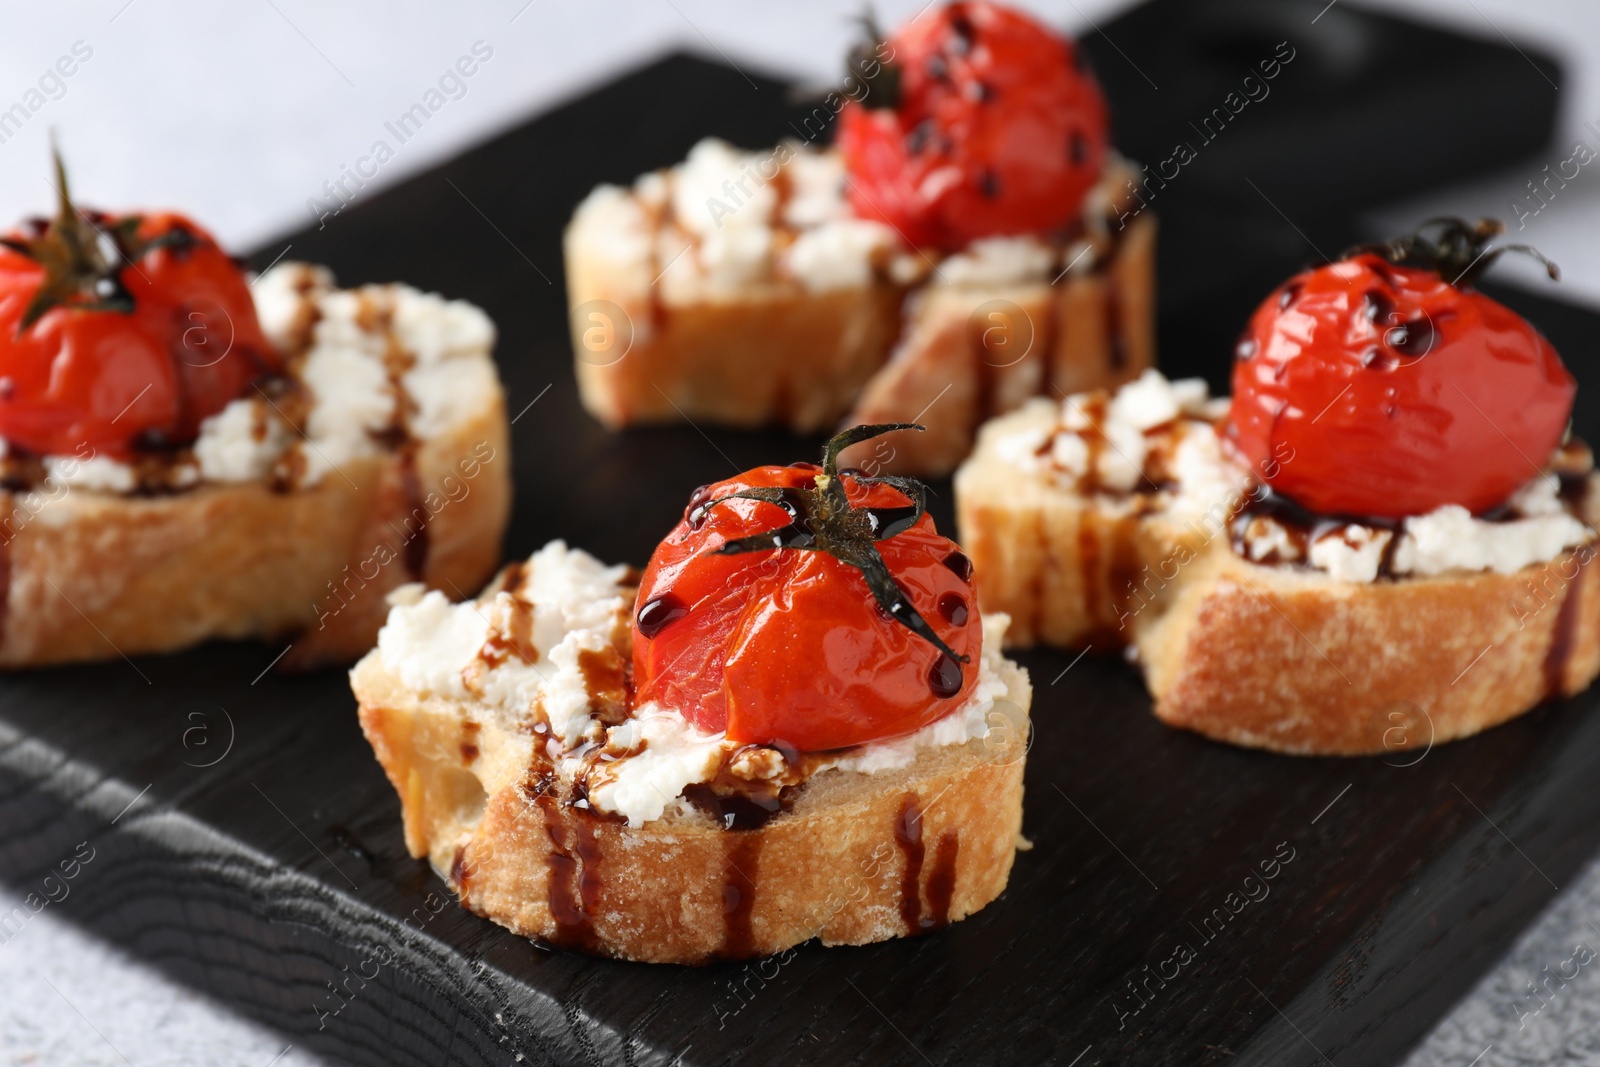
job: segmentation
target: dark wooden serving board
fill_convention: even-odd
[[[1136,672],[1117,661],[1040,652],[1023,656],[1037,687],[1024,830],[1035,846],[1018,857],[1009,888],[990,908],[936,936],[697,969],[622,964],[543,950],[455,907],[438,878],[403,851],[396,799],[362,739],[342,673],[285,676],[269,669],[279,646],[211,645],[183,655],[17,674],[0,683],[0,875],[27,892],[86,840],[96,851],[54,913],[72,918],[335,1060],[367,1064],[1122,1063],[1378,1064],[1394,1062],[1477,978],[1600,844],[1600,692],[1546,708],[1477,739],[1383,760],[1305,760],[1240,751],[1158,726]],[[345,282],[398,279],[481,303],[501,326],[498,354],[515,421],[516,510],[505,548],[516,557],[558,536],[611,560],[643,562],[694,486],[756,463],[810,457],[817,441],[685,427],[611,436],[586,417],[576,402],[565,329],[558,236],[572,206],[594,184],[672,161],[709,131],[752,145],[772,142],[799,112],[775,81],[677,57],[644,70],[257,254],[261,266],[283,253],[330,264]],[[1221,163],[1163,200],[1163,344],[1169,367],[1223,376],[1232,332],[1267,284],[1352,235],[1338,195],[1292,223],[1230,185]],[[1199,61],[1166,38],[1116,22],[1091,41],[1128,140],[1159,144],[1161,131],[1140,127],[1145,92],[1117,62],[1136,63],[1203,113],[1212,103],[1199,69],[1253,62],[1250,40]],[[1600,388],[1585,347],[1600,319],[1556,302],[1520,297],[1584,379],[1577,426],[1592,439],[1600,425]],[[1318,26],[1382,37],[1421,32],[1338,5]],[[1306,160],[1340,145],[1292,135],[1294,99],[1284,93],[1283,150]],[[1493,62],[1505,93],[1540,95],[1534,72]],[[1324,46],[1307,8],[1294,43],[1314,58]],[[940,523],[950,522],[949,486],[935,485]],[[1448,176],[1413,173],[1399,194]],[[1439,114],[1440,130],[1476,120]],[[1274,191],[1294,176],[1285,166],[1268,183]]]

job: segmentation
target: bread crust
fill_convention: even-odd
[[[584,406],[608,427],[691,420],[746,427],[776,424],[804,433],[870,422],[920,421],[928,432],[899,442],[889,454],[860,448],[849,462],[904,473],[945,476],[970,452],[980,422],[1042,392],[1119,385],[1154,363],[1155,217],[1144,211],[1115,240],[1105,263],[1092,273],[1070,273],[1054,284],[1030,283],[984,286],[932,283],[910,288],[886,280],[814,294],[792,280],[755,283],[733,295],[708,295],[691,302],[672,300],[636,272],[622,271],[605,256],[601,231],[588,230],[581,215],[566,229],[564,243],[576,373]],[[1010,320],[1020,314],[1029,349],[1015,362],[985,350],[981,338],[994,310]],[[597,324],[609,340],[599,350],[586,339]],[[632,339],[623,346],[616,330]]]
[[[591,301],[605,301],[623,309],[632,344],[622,354],[589,352],[584,336],[593,324],[578,312],[571,321],[579,395],[586,409],[611,428],[692,420],[749,428],[775,423],[805,434],[834,426],[881,364],[894,340],[903,290],[885,284],[811,295],[791,286],[755,286],[740,299],[671,306],[655,304],[652,293],[632,291],[601,263],[590,261],[582,232],[569,230],[566,242],[567,280],[575,311]]]
[[[503,400],[497,384],[479,412],[403,452],[386,452],[353,460],[307,487],[279,492],[264,482],[202,486],[170,496],[131,496],[70,488],[35,511],[23,493],[4,493],[3,515],[30,514],[20,528],[8,524],[4,553],[6,592],[0,666],[13,667],[94,660],[171,651],[211,638],[294,638],[284,665],[349,663],[371,647],[386,613],[385,593],[410,580],[444,588],[475,588],[496,565],[510,501],[510,458]],[[419,504],[426,509],[426,555],[419,575],[407,567],[407,540],[420,523],[410,517]]]
[[[952,473],[972,450],[980,425],[1040,395],[1062,397],[1085,389],[1120,386],[1154,364],[1155,217],[1145,213],[1127,228],[1102,272],[1064,277],[1055,283],[981,287],[929,285],[905,311],[905,334],[885,366],[868,382],[845,425],[916,421],[926,432],[902,435],[889,444],[864,443],[844,452],[843,462],[877,473],[905,473],[939,477]],[[985,330],[1002,330],[1002,338],[990,346],[984,340]],[[1020,355],[1010,354],[1016,345],[1027,346]]]
[[[407,847],[414,856],[426,856],[470,909],[522,935],[587,952],[641,961],[697,964],[770,955],[815,937],[827,944],[859,944],[938,929],[987,905],[1005,887],[1019,836],[1031,690],[1025,672],[1008,662],[1002,672],[1010,691],[990,715],[991,737],[923,750],[909,767],[867,774],[824,770],[809,779],[791,808],[755,830],[724,830],[712,816],[685,807],[639,827],[574,809],[539,784],[530,734],[462,702],[407,690],[374,649],[351,672],[363,729],[401,799]]]
[[[1210,573],[1185,585],[1168,611],[1133,630],[1158,717],[1171,724],[1236,744],[1297,754],[1359,755],[1418,748],[1471,735],[1520,715],[1546,700],[1579,693],[1600,673],[1600,574],[1591,545],[1515,572],[1412,578],[1370,584],[1332,583],[1246,562],[1224,547]],[[1543,602],[1531,596],[1534,589],[1554,594]]]
[[[1582,692],[1600,673],[1600,574],[1592,542],[1511,574],[1467,573],[1356,583],[1286,566],[1259,565],[1238,557],[1226,537],[1227,502],[1206,517],[1179,523],[1162,513],[1138,515],[1131,498],[1121,506],[1049,486],[1007,464],[987,445],[1026,421],[1054,416],[1021,411],[989,430],[955,481],[960,540],[979,574],[982,609],[1012,614],[1008,643],[1112,650],[1131,645],[1162,721],[1237,745],[1305,755],[1362,755],[1418,748],[1476,733],[1526,712],[1546,699]],[[1600,476],[1591,476],[1587,522],[1595,526]]]

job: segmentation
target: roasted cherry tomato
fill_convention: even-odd
[[[923,488],[909,479],[835,472],[839,449],[901,425],[854,427],[830,441],[823,464],[760,467],[696,491],[682,520],[656,550],[641,581],[633,636],[636,698],[679,709],[694,726],[741,742],[771,744],[803,752],[825,751],[908,734],[954,710],[975,686],[982,636],[969,562],[954,543],[939,535],[922,506]]]
[[[1472,281],[1500,252],[1486,244],[1501,228],[1490,219],[1471,226],[1458,220],[1440,220],[1437,236],[1413,235],[1382,246],[1368,246],[1337,262],[1297,275],[1256,310],[1236,350],[1231,414],[1223,435],[1240,458],[1252,465],[1273,489],[1322,514],[1399,518],[1457,503],[1478,514],[1495,507],[1532,478],[1564,437],[1576,385],[1551,344],[1521,316],[1472,288]]]
[[[841,109],[837,139],[849,174],[848,193],[857,215],[887,221],[914,244],[958,248],[981,236],[1048,232],[1078,217],[1086,192],[1098,181],[1108,145],[1107,110],[1099,85],[1084,66],[1078,45],[1019,12],[984,0],[971,0],[924,13],[883,43],[851,62],[867,91]]]
[[[33,220],[5,237],[0,248],[0,434],[11,446],[40,454],[85,455],[85,448],[122,460],[139,451],[183,445],[197,437],[200,422],[246,392],[252,381],[280,369],[280,358],[264,337],[245,276],[205,230],[178,214],[110,215],[74,209],[58,159],[59,211],[53,220]]]

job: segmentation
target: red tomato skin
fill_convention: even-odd
[[[165,344],[145,326],[131,324],[119,329],[85,329],[81,311],[51,309],[19,339],[13,333],[18,316],[7,315],[13,309],[0,297],[0,374],[10,383],[0,391],[0,438],[41,455],[84,455],[83,448],[118,457],[120,451],[110,444],[156,427],[170,426],[177,418],[176,369]]]
[[[975,687],[982,639],[974,587],[943,563],[958,547],[937,533],[930,517],[877,545],[892,574],[931,626],[959,654],[968,656],[957,693],[941,699],[934,694],[928,676],[943,653],[880,610],[860,571],[819,550],[782,549],[726,556],[707,554],[729,539],[785,526],[789,516],[777,505],[740,499],[710,509],[698,531],[682,520],[656,550],[641,580],[638,602],[641,606],[668,592],[680,598],[689,610],[648,638],[634,621],[635,698],[678,709],[695,727],[745,743],[776,744],[806,753],[839,749],[911,733],[957,708]],[[754,486],[810,487],[817,471],[810,467],[762,467],[709,487],[708,500]],[[896,489],[862,486],[844,474],[848,497],[855,506],[894,507],[908,502]],[[937,605],[946,594],[959,597],[967,612],[959,626],[942,617]]]
[[[1079,66],[1078,45],[1019,12],[987,1],[950,4],[916,18],[889,39],[887,59],[901,71],[901,100],[896,108],[871,107],[854,99],[841,108],[837,138],[849,175],[846,189],[856,215],[889,223],[914,245],[957,249],[984,236],[1041,233],[1066,225],[1079,217],[1085,195],[1099,179],[1108,147],[1108,115],[1104,97],[1093,76]],[[957,28],[959,18],[971,27],[970,41]]]
[[[254,380],[281,369],[281,359],[262,333],[245,276],[205,230],[178,214],[144,215],[137,234],[147,240],[181,227],[196,238],[190,248],[155,248],[119,271],[119,280],[135,302],[132,313],[57,306],[24,331],[18,329],[23,313],[43,282],[43,269],[31,259],[7,248],[0,248],[0,437],[35,454],[84,455],[85,449],[123,461],[134,456],[136,442],[155,438],[178,445],[195,439],[201,421],[243,394]],[[103,216],[99,225],[109,229],[119,217]]]
[[[1272,488],[1320,514],[1402,518],[1456,503],[1477,514],[1495,508],[1535,475],[1563,438],[1577,388],[1550,342],[1520,316],[1480,292],[1453,287],[1432,270],[1393,265],[1370,253],[1299,274],[1261,304],[1244,332],[1233,373],[1233,404],[1223,437],[1237,457],[1254,468]]]

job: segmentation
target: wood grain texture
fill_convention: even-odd
[[[1381,760],[1293,760],[1227,748],[1158,725],[1135,673],[1116,661],[1026,654],[1037,691],[1023,830],[1035,848],[1018,856],[1007,892],[983,912],[936,935],[858,948],[805,947],[761,963],[693,968],[633,965],[545,951],[455,907],[426,866],[405,856],[397,801],[361,735],[343,674],[261,675],[280,648],[244,644],[0,678],[0,877],[31,888],[82,840],[99,850],[56,909],[333,1060],[364,1064],[916,1064],[929,1063],[1284,1064],[1394,1062],[1499,954],[1600,843],[1600,724],[1592,692],[1462,743]],[[497,319],[519,485],[506,553],[515,557],[558,535],[606,559],[642,562],[694,486],[752,464],[812,455],[816,440],[671,428],[612,435],[581,412],[572,378],[558,263],[565,212],[594,184],[675,160],[707,132],[757,146],[786,132],[780,85],[676,58],[645,70],[292,238],[295,256],[328,263],[347,283],[395,278],[481,303]],[[1279,277],[1309,253],[1280,220],[1233,233],[1238,261]],[[1539,307],[1541,327],[1571,357],[1594,332],[1594,317],[1549,303]],[[1163,310],[1167,338],[1216,333],[1215,309],[1178,301]],[[1595,440],[1600,382],[1589,383],[1577,430]],[[1197,216],[1175,194],[1162,216],[1168,234]],[[1310,236],[1338,248],[1338,220],[1328,211]],[[936,484],[935,518],[951,528],[949,484]],[[1225,374],[1225,343],[1202,369]],[[1174,973],[1171,964],[1180,942],[1194,953]],[[258,254],[264,265],[289,238]]]

